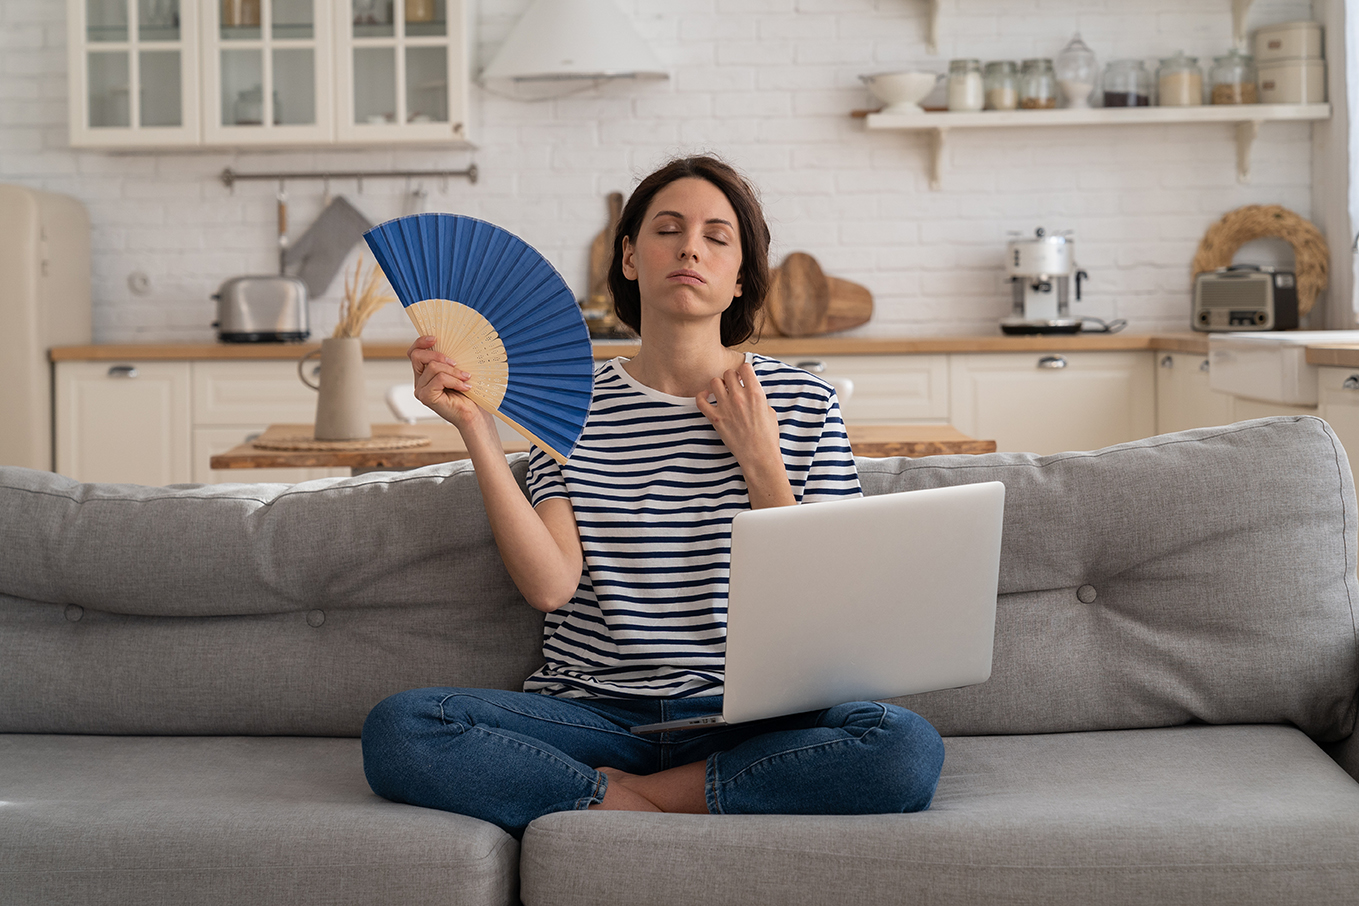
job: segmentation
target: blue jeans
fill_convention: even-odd
[[[945,754],[940,736],[926,720],[901,707],[875,702],[853,702],[818,711],[733,726],[638,736],[628,731],[631,726],[719,712],[721,696],[680,699],[567,699],[538,694],[483,689],[431,688],[402,692],[381,702],[369,715],[361,732],[365,774],[374,792],[389,800],[459,813],[492,822],[516,836],[535,818],[556,811],[583,809],[602,800],[609,781],[597,768],[605,766],[643,775],[706,759],[706,802],[712,814],[878,814],[920,811],[930,806]]]

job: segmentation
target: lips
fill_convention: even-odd
[[[706,284],[706,281],[701,275],[694,271],[687,269],[681,269],[667,274],[667,279],[689,284],[694,285],[701,285]]]

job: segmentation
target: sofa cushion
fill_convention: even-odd
[[[358,735],[368,711],[385,696],[416,686],[439,685],[517,688],[541,663],[542,615],[527,606],[504,570],[491,534],[473,471],[467,463],[286,485],[236,484],[160,488],[77,483],[49,473],[0,467],[0,731],[49,733]],[[513,465],[522,481],[527,458],[519,455]]]
[[[1329,426],[1316,417],[1279,417],[1155,437],[1091,452],[859,460],[861,481],[869,494],[1000,479],[1007,489],[992,677],[985,684],[896,700],[931,720],[944,735],[1051,732],[1211,723],[1293,723],[1318,740],[1342,739],[1354,728],[1359,672],[1355,551],[1358,541],[1354,485],[1345,452]]]
[[[1236,906],[1352,903],[1359,888],[1359,786],[1300,731],[1283,727],[1196,727],[1033,736],[948,738],[942,778],[931,809],[918,814],[862,817],[703,816],[567,811],[531,823],[521,846],[521,895],[526,906],[586,906],[625,899],[639,906],[707,904],[946,903],[955,906],[1090,904],[1232,903]]]
[[[359,742],[351,739],[119,737],[0,735],[0,900],[11,905],[56,906],[97,903],[252,904],[278,901],[293,904],[452,904],[508,906],[517,903],[517,841],[492,825],[457,815],[386,802],[371,793],[363,777]]]

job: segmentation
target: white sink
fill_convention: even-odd
[[[1305,356],[1307,346],[1323,344],[1359,344],[1359,331],[1336,331],[1301,331],[1214,333],[1209,335],[1210,385],[1212,389],[1241,397],[1288,405],[1314,406],[1318,404],[1318,366],[1307,364]]]

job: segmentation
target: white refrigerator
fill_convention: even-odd
[[[54,468],[53,435],[53,371],[48,352],[53,346],[90,344],[92,340],[91,299],[90,224],[87,209],[72,197],[0,183],[0,464],[47,470]]]

